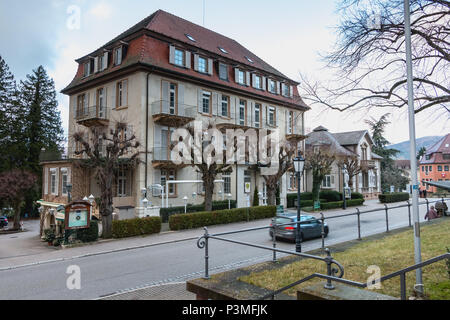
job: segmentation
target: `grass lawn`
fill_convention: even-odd
[[[333,257],[344,266],[345,273],[343,278],[365,283],[371,274],[366,272],[368,266],[377,265],[381,271],[381,276],[386,275],[414,264],[413,229],[396,234],[389,235],[381,239],[364,241],[342,252],[332,252]],[[264,271],[240,278],[239,280],[264,288],[275,290],[301,279],[316,272],[326,274],[326,263],[310,259],[298,261],[274,270]],[[447,246],[450,250],[450,218],[441,218],[440,221],[435,220],[433,224],[426,224],[421,226],[421,248],[423,261],[447,252]],[[443,299],[450,300],[450,281],[446,261],[444,260],[422,268],[425,288],[425,294],[428,299]],[[377,292],[400,298],[400,283],[399,276],[381,283],[381,289],[376,289]],[[407,297],[412,295],[415,278],[415,271],[406,273]],[[283,292],[295,296],[298,288],[311,285],[312,283],[325,280],[314,279]]]

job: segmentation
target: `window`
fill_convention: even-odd
[[[246,121],[246,101],[241,99],[240,99],[239,106],[239,124],[241,125],[245,125]]]
[[[425,168],[426,167],[422,166],[422,172],[426,171],[425,170]]]
[[[198,71],[201,72],[206,73],[207,71],[207,60],[205,58],[201,57],[199,57],[198,60]]]
[[[322,188],[331,188],[332,184],[334,184],[334,176],[330,175],[326,175],[323,180],[322,183]]]
[[[66,168],[62,168],[64,169],[61,169],[62,175],[61,177],[62,181],[62,195],[67,195],[68,193],[67,187],[68,181],[68,173]]]
[[[293,111],[289,111],[288,113],[287,126],[288,126],[287,128],[287,132],[288,134],[292,134],[293,132]]]
[[[276,93],[276,82],[274,80],[270,79],[269,78],[268,88],[271,93]]]
[[[444,166],[444,171],[449,171],[449,166],[447,165]]]
[[[442,171],[442,166],[440,165],[438,165],[437,169],[438,167],[438,171]]]
[[[116,65],[116,66],[121,64],[122,62],[122,47],[119,47],[114,50],[114,65]]]
[[[222,80],[228,80],[228,69],[226,64],[220,63],[219,64],[219,78]]]
[[[127,195],[127,190],[126,192],[127,184],[127,178],[126,171],[122,169],[123,170],[119,170],[117,177],[117,197],[126,197]]]
[[[261,76],[259,76],[255,75],[254,80],[255,81],[254,86],[256,88],[261,89],[262,85]]]
[[[229,117],[229,97],[224,95],[222,95],[221,100],[221,113],[220,115],[224,117]]]
[[[57,193],[57,182],[56,184],[57,174],[56,169],[51,169],[50,172],[50,179],[51,193],[52,195],[56,195]]]
[[[272,126],[275,126],[276,120],[276,112],[274,107],[269,107],[268,110],[268,124]]]
[[[174,62],[175,64],[180,66],[184,66],[184,52],[182,50],[176,49],[175,48]]]
[[[88,62],[86,62],[84,63],[83,76],[85,77],[89,76],[91,72],[90,73],[90,68],[91,64],[89,60]]]
[[[171,181],[175,180],[175,175],[176,177],[175,170],[161,170],[161,185],[165,187],[167,181]],[[175,184],[172,183],[168,185],[168,195],[171,196],[175,195],[176,193],[176,189]]]
[[[283,83],[282,86],[282,94],[287,97],[291,96],[290,95],[290,87],[287,85]]]
[[[117,91],[116,103],[116,107],[120,107],[127,106],[127,80],[122,80],[117,83],[117,88],[116,93]]]
[[[202,96],[202,112],[208,114],[212,113],[211,112],[211,93],[207,91],[203,91]]]
[[[82,94],[77,96],[77,108],[75,117],[81,117],[87,114],[88,103],[87,98],[87,94]]]
[[[429,166],[429,171],[432,172],[432,166]]]
[[[169,88],[169,112],[171,115],[175,115],[176,113],[176,108],[177,100],[176,102],[177,94],[177,85],[173,83],[170,83]]]
[[[254,125],[256,128],[260,128],[261,116],[261,105],[256,103],[254,109]]]
[[[101,118],[105,117],[105,110],[106,106],[105,105],[104,88],[99,88],[97,91],[97,116]]]
[[[230,172],[227,172],[222,174],[222,178],[224,181],[224,193],[225,195],[231,193],[231,176]]]
[[[236,81],[240,84],[245,84],[245,72],[241,70],[239,70],[238,73],[238,81]]]

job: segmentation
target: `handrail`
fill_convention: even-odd
[[[408,272],[413,271],[424,266],[438,262],[444,259],[450,259],[450,253],[446,253],[439,256],[434,257],[420,263],[402,269],[372,281],[372,284],[379,283],[387,280],[397,276],[401,276],[401,283],[400,288],[401,292],[401,299],[406,300],[406,282],[405,274]],[[363,283],[355,281],[318,273],[315,273],[292,283],[286,286],[276,290],[259,298],[259,300],[264,300],[270,298],[274,299],[274,296],[286,290],[317,277],[338,282],[355,286],[362,288],[368,287],[368,283]]]

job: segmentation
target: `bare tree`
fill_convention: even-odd
[[[327,82],[312,81],[302,74],[302,97],[312,105],[317,104],[341,111],[358,108],[383,107],[401,108],[407,105],[406,71],[405,58],[403,0],[341,0],[339,5],[342,21],[337,28],[338,39],[334,50],[324,57],[328,67],[335,69],[335,78]],[[448,77],[450,50],[448,39],[450,28],[450,2],[442,0],[411,0],[412,57],[414,73],[414,104],[416,113],[435,107],[442,112],[444,116],[449,117],[450,85]]]
[[[349,178],[348,185],[352,190],[353,188],[353,177],[357,176],[361,171],[362,168],[361,168],[358,157],[355,155],[356,156],[351,156],[343,157],[340,161],[339,159],[338,164],[341,168],[345,167]]]
[[[25,193],[34,187],[37,180],[37,176],[31,172],[18,169],[13,169],[13,170],[1,173],[0,176],[0,199],[12,206],[14,210],[14,220],[13,229],[18,230],[20,226],[20,209],[25,199]]]
[[[321,145],[319,148],[307,147],[306,152],[306,160],[305,167],[310,170],[311,170],[313,179],[312,184],[312,192],[313,200],[315,201],[319,199],[320,186],[325,176],[331,172],[332,164],[336,159],[336,155],[329,146]]]
[[[78,165],[83,168],[90,168],[95,170],[97,181],[101,191],[99,209],[102,219],[102,238],[110,238],[112,233],[113,194],[113,184],[117,171],[125,166],[128,168],[134,168],[139,162],[138,156],[140,152],[136,150],[140,145],[133,133],[127,137],[124,133],[128,125],[124,122],[117,122],[114,127],[110,131],[108,136],[101,126],[95,126],[90,128],[91,141],[85,138],[85,132],[74,132],[73,137],[74,141],[81,144],[82,148],[74,153],[78,155],[86,155],[87,159],[77,161]]]

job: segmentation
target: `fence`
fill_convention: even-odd
[[[316,273],[275,291],[265,296],[260,299],[274,298],[274,296],[294,286],[317,277],[328,280],[325,286],[326,289],[333,289],[332,280],[339,282],[364,288],[368,285],[342,278],[344,274],[344,267],[332,257],[329,249],[325,247],[325,235],[324,224],[326,219],[334,219],[357,215],[358,236],[357,240],[361,240],[361,215],[363,214],[385,210],[386,232],[389,232],[389,210],[405,207],[408,207],[408,213],[409,227],[411,227],[411,202],[408,200],[406,205],[401,205],[389,207],[384,203],[384,208],[361,211],[357,207],[355,213],[344,214],[325,218],[321,212],[321,238],[322,242],[321,246],[322,250],[326,253],[326,257],[319,256],[288,250],[280,249],[276,247],[276,228],[282,226],[291,226],[296,223],[301,229],[301,224],[310,223],[307,221],[299,221],[280,224],[276,224],[275,218],[271,225],[262,227],[250,228],[213,234],[209,234],[207,227],[204,227],[204,234],[198,239],[197,244],[198,248],[205,250],[204,257],[205,268],[204,279],[210,279],[209,272],[209,240],[211,239],[272,251],[272,261],[276,263],[277,259],[276,253],[283,253],[322,261],[327,264],[327,275]],[[272,233],[272,247],[225,238],[220,236],[260,230],[271,229]],[[405,274],[426,265],[434,263],[443,259],[450,259],[450,253],[448,253],[398,271],[374,281],[381,282],[400,275],[401,285],[401,295],[402,299],[406,299],[406,285]],[[449,200],[443,198],[432,202],[425,198],[425,202],[419,202],[419,205],[427,204],[427,212],[430,204],[440,201]],[[334,264],[339,268],[337,269],[332,266]]]

